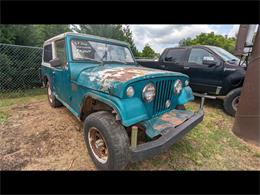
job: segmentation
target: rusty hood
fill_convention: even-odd
[[[176,76],[189,77],[181,73],[161,70],[142,67],[143,66],[129,65],[117,65],[107,64],[105,65],[100,65],[82,70],[79,74],[77,78],[78,83],[92,89],[108,93],[115,95],[118,95],[121,90],[130,83],[135,82],[139,80],[157,78],[157,77]]]

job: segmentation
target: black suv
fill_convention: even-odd
[[[227,113],[234,116],[236,112],[240,94],[246,71],[246,67],[242,64],[240,66],[240,59],[223,49],[215,46],[208,46],[205,45],[201,46],[193,46],[172,48],[168,48],[164,50],[158,61],[141,59],[137,59],[137,62],[141,65],[147,67],[179,72],[189,75],[190,79],[190,85],[195,93],[193,95],[201,96],[202,93],[207,93],[207,98],[218,98],[224,100],[224,108]]]

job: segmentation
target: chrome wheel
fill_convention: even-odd
[[[239,97],[241,96],[238,96],[234,98],[232,102],[232,106],[235,111],[237,111],[237,109],[239,102]]]
[[[91,127],[88,132],[88,140],[91,150],[95,157],[100,163],[105,164],[107,162],[108,158],[108,150],[106,142],[102,135],[98,129],[94,127]]]

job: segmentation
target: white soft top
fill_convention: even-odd
[[[126,45],[130,45],[126,42],[120,41],[114,39],[110,39],[98,36],[91,35],[89,34],[85,34],[73,32],[65,32],[67,33],[60,34],[45,41],[44,44],[45,45],[57,40],[61,39],[68,35],[72,35],[82,37],[92,38],[94,39],[106,41],[110,42],[115,43]]]

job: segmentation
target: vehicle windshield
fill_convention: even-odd
[[[112,62],[125,64],[128,63],[134,63],[134,60],[128,48],[124,46],[115,45],[111,44],[97,42],[93,41],[83,40],[72,40],[71,43],[72,54],[73,60],[81,60],[79,61],[86,60],[91,60],[104,63],[107,62]]]
[[[234,63],[238,62],[237,63],[239,62],[239,58],[238,58],[232,54],[223,49],[219,47],[209,46],[210,50],[211,49],[217,54],[221,57],[222,57],[223,60],[228,62],[230,63]]]

